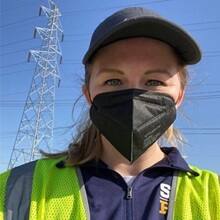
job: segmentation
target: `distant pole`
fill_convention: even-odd
[[[21,119],[8,166],[8,169],[39,158],[39,149],[49,152],[51,151],[53,137],[54,115],[55,91],[56,86],[59,85],[60,78],[58,66],[62,59],[62,55],[59,43],[63,38],[63,32],[60,21],[61,14],[56,4],[52,0],[48,0],[49,7],[40,6],[39,17],[44,13],[48,19],[47,27],[36,27],[34,33],[34,38],[38,34],[42,40],[42,44],[40,50],[30,50],[28,57],[28,61],[30,61],[32,57],[36,63],[36,65],[30,88],[26,100]]]

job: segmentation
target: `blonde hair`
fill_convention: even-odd
[[[70,166],[79,165],[83,164],[93,159],[98,160],[100,159],[102,152],[101,136],[99,131],[94,125],[91,121],[87,113],[78,125],[77,128],[77,133],[73,139],[72,143],[68,145],[68,149],[62,152],[58,153],[46,153],[41,151],[42,154],[47,157],[60,157],[65,156],[65,164]],[[165,142],[177,147],[182,144],[184,140],[181,132],[172,125],[171,125],[159,140],[159,144],[161,145]],[[180,77],[181,87],[182,90],[185,90],[188,82],[188,73],[187,69],[184,64],[180,63],[181,68],[179,76]],[[92,62],[85,65],[85,74],[84,85],[88,88],[90,80]],[[75,106],[76,102],[74,105]]]

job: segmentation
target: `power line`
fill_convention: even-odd
[[[220,20],[210,20],[209,21],[205,21],[199,22],[201,21],[198,22],[196,22],[181,24],[185,26],[197,25],[199,25],[203,24],[201,25],[205,24],[209,24],[220,23]]]
[[[13,109],[22,109],[24,106],[24,104],[16,105],[18,104],[14,105],[2,106],[0,106],[0,108]],[[65,107],[66,108],[68,106],[72,107],[71,106],[75,103],[56,103],[55,102],[56,108],[60,108],[63,107],[61,108]]]
[[[11,7],[10,9],[7,9],[3,11],[3,9],[0,13],[0,15],[10,12],[16,10],[17,12],[18,8],[28,7],[26,6],[29,5],[36,7],[36,6],[32,4],[34,3],[30,1],[30,0],[28,1],[25,2],[25,3],[15,7]],[[34,2],[36,2],[35,0]]]
[[[200,101],[201,100],[207,100],[216,99],[220,99],[220,94],[218,95],[213,95],[199,96],[189,96],[186,98],[190,99],[195,100],[195,99]]]
[[[61,64],[74,65],[83,64],[80,62],[64,62]]]
[[[19,21],[10,23],[0,26],[0,29],[7,28],[14,25],[24,23],[28,21],[33,20],[40,17],[41,16],[34,16],[30,17],[20,20]]]
[[[212,58],[215,57],[213,58],[218,57],[220,56],[220,54],[215,54],[217,55],[204,55],[202,56],[208,58]]]
[[[198,133],[192,132],[183,133],[186,135],[220,135],[220,132],[210,133],[204,133],[206,132]]]
[[[216,90],[212,91],[205,91],[195,92],[191,92],[186,95],[193,95],[202,94],[206,94],[219,93],[220,95],[220,90]]]
[[[10,137],[14,135],[16,135],[17,132],[15,131],[3,131],[5,132],[0,132],[0,136],[2,137],[6,137],[10,136]],[[69,126],[60,126],[58,127],[54,127],[54,131],[59,132],[59,130],[61,130],[66,129],[71,127]]]
[[[25,91],[23,92],[19,92],[13,93],[3,94],[5,95],[0,97],[3,98],[7,98],[5,97],[16,95],[17,96],[19,94],[27,94],[27,92]]]
[[[219,130],[220,132],[220,127],[208,127],[194,128],[190,128],[182,127],[179,129],[184,130],[195,130],[193,131],[197,130],[195,131],[200,131],[203,130],[201,131],[208,130],[216,130],[214,131]]]
[[[28,52],[30,50],[30,46],[29,48],[20,50],[17,50],[15,51],[2,54],[0,54],[0,58],[2,56],[5,56],[18,53],[23,52]]]
[[[80,39],[76,39],[70,40],[66,40],[62,43],[69,43],[77,41],[82,41],[89,40],[89,38],[83,38],[85,39],[82,38]]]
[[[28,38],[26,39],[25,39],[17,41],[11,42],[6,44],[0,45],[0,47],[3,47],[16,44],[19,43],[29,41],[34,39],[32,38]]]
[[[78,34],[65,34],[65,38],[67,36],[86,36],[90,34],[86,33],[80,33]]]
[[[112,9],[116,9],[120,8],[134,6],[143,5],[147,4],[146,5],[150,4],[159,3],[174,1],[175,0],[156,0],[147,2],[146,1],[137,3],[122,5],[113,6],[109,7],[98,8],[86,9],[77,9],[69,11],[64,12],[62,13],[63,15],[65,14],[80,13],[78,12],[82,13],[92,11],[100,11]]]
[[[200,84],[189,84],[189,87],[193,87],[204,86],[208,86],[213,87],[220,86],[220,83],[212,83],[204,84],[198,83]]]
[[[191,29],[188,30],[193,32],[196,31],[201,31],[214,30],[220,30],[220,27],[215,27],[211,28],[203,28],[197,29],[193,29],[189,30]]]
[[[0,66],[0,69],[9,68],[12,66],[17,66],[18,65],[25,64],[28,62],[23,62],[25,61],[17,63],[16,63],[3,66]]]
[[[9,96],[12,96],[20,94],[25,94],[28,92],[26,91],[18,91],[20,92],[16,92],[4,94],[0,97],[5,98]],[[74,89],[74,86],[70,87],[65,86],[67,87],[62,86],[58,88],[60,89],[58,90],[63,89]],[[31,68],[30,70],[32,70]]]
[[[220,50],[214,50],[212,51],[203,51],[203,53],[220,53]]]
[[[0,77],[7,76],[19,73],[23,72],[22,73],[29,71],[32,71],[34,69],[25,69],[23,70],[17,71],[6,73],[4,73],[0,74]]]
[[[0,100],[0,104],[22,104],[26,102],[25,100]],[[56,100],[55,103],[60,104],[65,103],[63,104],[69,103],[73,103],[73,100],[69,99],[59,99],[61,100]],[[46,103],[50,101],[40,101],[42,102],[37,102],[40,103]]]

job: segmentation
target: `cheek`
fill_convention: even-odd
[[[181,90],[182,92],[180,85],[172,84],[172,85],[170,84],[164,87],[159,87],[151,90],[153,91],[162,93],[166,94],[170,96],[174,99],[175,102],[177,102],[181,93],[182,93]]]
[[[178,100],[182,93],[182,89],[180,80],[178,75],[176,74],[171,78],[169,79],[167,83],[168,83],[167,89],[167,93],[176,101],[174,102],[178,102]]]
[[[169,95],[175,100],[175,103],[178,103],[179,99],[180,98],[182,94],[182,90],[180,85],[176,85],[172,87],[171,87],[169,91]]]
[[[90,101],[93,101],[94,97],[99,93],[94,87],[90,86],[89,89],[89,97]]]
[[[118,87],[116,87],[108,86],[104,85],[104,80],[102,79],[91,79],[89,83],[89,91],[91,99],[92,101],[93,99],[96,95],[97,95],[101,93],[107,92],[114,91],[118,89]]]
[[[88,83],[88,87],[89,93],[91,98],[93,99],[97,93],[98,87],[98,85],[96,77],[95,78],[93,74],[91,74],[90,79]]]
[[[96,95],[100,94],[100,93],[104,92],[101,85],[100,84],[96,79],[90,79],[89,85],[89,89],[90,99],[92,101]]]
[[[179,95],[180,94],[176,91],[172,91],[168,94],[174,99],[175,103],[177,102]]]

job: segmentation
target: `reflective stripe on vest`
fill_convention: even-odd
[[[78,167],[77,166],[76,170],[79,181],[80,187],[80,191],[82,196],[83,204],[84,202],[84,207],[86,211],[87,220],[90,220],[90,213],[88,201],[86,192],[84,183],[80,168]]]
[[[174,171],[172,182],[171,190],[170,194],[169,203],[167,216],[167,220],[173,220],[174,206],[175,204],[176,190],[178,176],[178,172],[176,171]]]
[[[5,204],[5,214],[4,219],[7,220],[28,220],[29,218],[29,212],[31,200],[32,184],[33,177],[35,165],[36,165],[36,161],[34,161],[18,167],[17,167],[13,169],[12,170],[8,178],[6,187]]]

